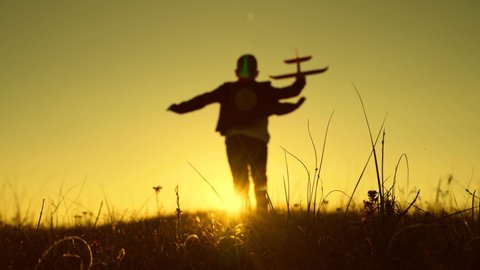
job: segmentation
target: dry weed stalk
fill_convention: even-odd
[[[178,185],[175,187],[176,201],[176,206],[177,204],[176,213],[176,235],[177,243],[180,243],[181,229],[181,215],[182,211],[180,207],[179,187]]]

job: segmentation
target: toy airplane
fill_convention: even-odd
[[[297,56],[296,58],[284,60],[285,64],[291,64],[296,63],[297,65],[297,72],[295,73],[284,74],[282,75],[270,76],[270,78],[275,79],[280,79],[296,77],[299,75],[304,75],[302,76],[317,74],[325,72],[328,68],[328,66],[321,69],[310,70],[306,71],[301,71],[300,67],[300,63],[303,62],[310,60],[313,56],[309,56],[299,57]]]

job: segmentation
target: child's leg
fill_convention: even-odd
[[[233,178],[234,185],[236,193],[241,199],[245,207],[248,208],[250,207],[249,198],[249,186],[248,167],[249,161],[248,156],[244,149],[242,140],[241,136],[233,136],[226,139],[226,147],[228,160]]]
[[[251,153],[250,158],[251,158],[250,163],[251,172],[254,184],[255,193],[256,201],[257,211],[266,211],[268,207],[267,190],[267,177],[266,173],[267,159],[267,144],[260,140],[252,139],[250,147],[251,151],[249,152]]]

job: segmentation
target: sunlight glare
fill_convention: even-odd
[[[223,200],[223,204],[221,207],[222,211],[223,210],[230,215],[239,215],[242,209],[242,203],[239,197],[233,191],[231,194],[227,194],[230,196],[226,196]]]

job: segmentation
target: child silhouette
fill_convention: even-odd
[[[216,129],[221,135],[226,137],[226,151],[233,178],[235,189],[242,199],[245,207],[250,208],[248,193],[250,184],[249,173],[252,178],[254,186],[257,211],[267,211],[268,203],[266,167],[267,163],[267,147],[270,137],[268,130],[268,117],[272,115],[282,115],[290,113],[300,107],[306,98],[302,97],[295,103],[283,103],[279,100],[298,96],[306,84],[304,76],[298,76],[292,85],[282,88],[274,88],[269,81],[257,83],[256,78],[258,74],[256,58],[251,54],[241,56],[238,60],[235,72],[238,78],[236,82],[226,82],[213,91],[202,94],[179,104],[172,104],[167,110],[182,114],[200,109],[211,103],[220,103],[220,112]]]

